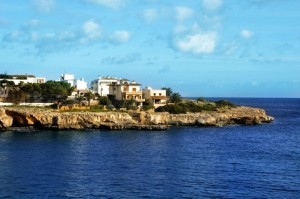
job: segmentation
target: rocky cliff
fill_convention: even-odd
[[[159,130],[164,130],[171,126],[220,126],[238,124],[252,125],[253,124],[267,123],[273,121],[274,119],[266,114],[264,110],[255,108],[246,107],[242,107],[232,108],[220,111],[213,111],[197,113],[179,114],[144,112],[85,112],[60,112],[49,109],[27,108],[0,108],[0,129],[6,129],[12,127],[31,127],[57,129],[136,129]]]

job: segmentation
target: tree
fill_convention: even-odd
[[[178,93],[173,93],[170,97],[169,101],[172,103],[173,103],[177,104],[181,102],[181,95]]]
[[[26,93],[19,88],[19,87],[16,86],[12,88],[9,91],[8,95],[8,99],[15,104],[19,104],[23,101],[25,101]]]
[[[71,84],[64,82],[48,81],[40,86],[42,86],[42,92],[43,100],[52,102],[55,101],[61,101],[66,99],[71,94],[74,89],[74,88],[69,85]]]
[[[84,94],[84,98],[85,96],[88,101],[88,104],[90,107],[90,103],[91,99],[92,99],[96,96],[90,91]]]
[[[82,100],[83,102],[84,98],[82,95],[78,94],[76,94],[76,99],[78,102],[80,107],[82,104]]]
[[[111,104],[111,103],[108,97],[106,96],[102,96],[98,98],[99,102],[100,105],[104,105],[107,106]]]
[[[26,99],[24,100],[31,102],[40,102],[40,101],[42,97],[42,93],[41,84],[33,83],[28,83],[21,86],[19,85],[21,90],[26,94]]]
[[[166,90],[166,93],[167,97],[170,97],[173,93],[172,89],[168,87],[164,87],[160,89],[165,90]]]
[[[3,96],[4,101],[10,100],[9,99],[10,96],[9,95],[10,90],[12,90],[15,86],[14,82],[13,81],[1,80],[0,83],[0,90],[1,90],[3,94],[2,98]]]
[[[199,97],[199,99],[198,97],[196,101],[199,102],[207,102],[207,100],[203,97]]]

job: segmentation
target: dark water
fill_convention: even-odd
[[[21,132],[0,132],[0,198],[300,198],[300,99],[240,99],[236,98],[230,100],[239,104],[265,108],[269,114],[277,118],[274,123],[255,126],[234,126],[219,128],[173,128],[166,132],[127,131],[44,131],[31,133]]]

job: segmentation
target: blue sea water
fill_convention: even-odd
[[[0,132],[0,198],[300,198],[300,99],[250,99],[234,98],[230,100],[238,104],[264,108],[268,114],[277,118],[273,123],[254,126],[237,126],[202,128],[190,127],[171,128],[167,131],[108,131],[104,130],[84,131],[70,131]]]

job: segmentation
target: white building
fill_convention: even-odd
[[[60,81],[66,82],[70,84],[71,86],[76,88],[78,90],[86,90],[88,88],[87,83],[88,82],[85,82],[83,78],[79,79],[75,79],[74,75],[72,74],[62,74],[60,78]]]
[[[24,83],[45,83],[46,81],[47,80],[43,77],[36,77],[33,75],[7,75],[7,77],[3,77],[1,78],[0,76],[0,81],[4,80],[14,82],[15,85],[17,85],[21,83],[21,82]]]
[[[38,84],[45,83],[46,81],[46,79],[42,77],[36,77],[32,75],[0,75],[0,81],[6,81],[13,82],[15,85],[19,85],[21,83],[25,84],[30,83],[40,83]],[[9,88],[5,85],[8,83],[3,82],[2,85],[2,87],[0,89],[0,101],[2,101],[8,96]]]
[[[99,75],[98,79],[95,80],[91,82],[91,88],[93,92],[99,94],[101,96],[106,96],[110,94],[109,92],[109,88],[111,84],[120,82],[120,79],[119,79],[115,77],[110,77],[108,76],[104,77],[100,77]]]
[[[142,91],[143,95],[143,98],[146,99],[151,100],[155,108],[166,105],[167,100],[166,91],[167,90],[157,89],[152,89],[151,87],[147,87]]]

